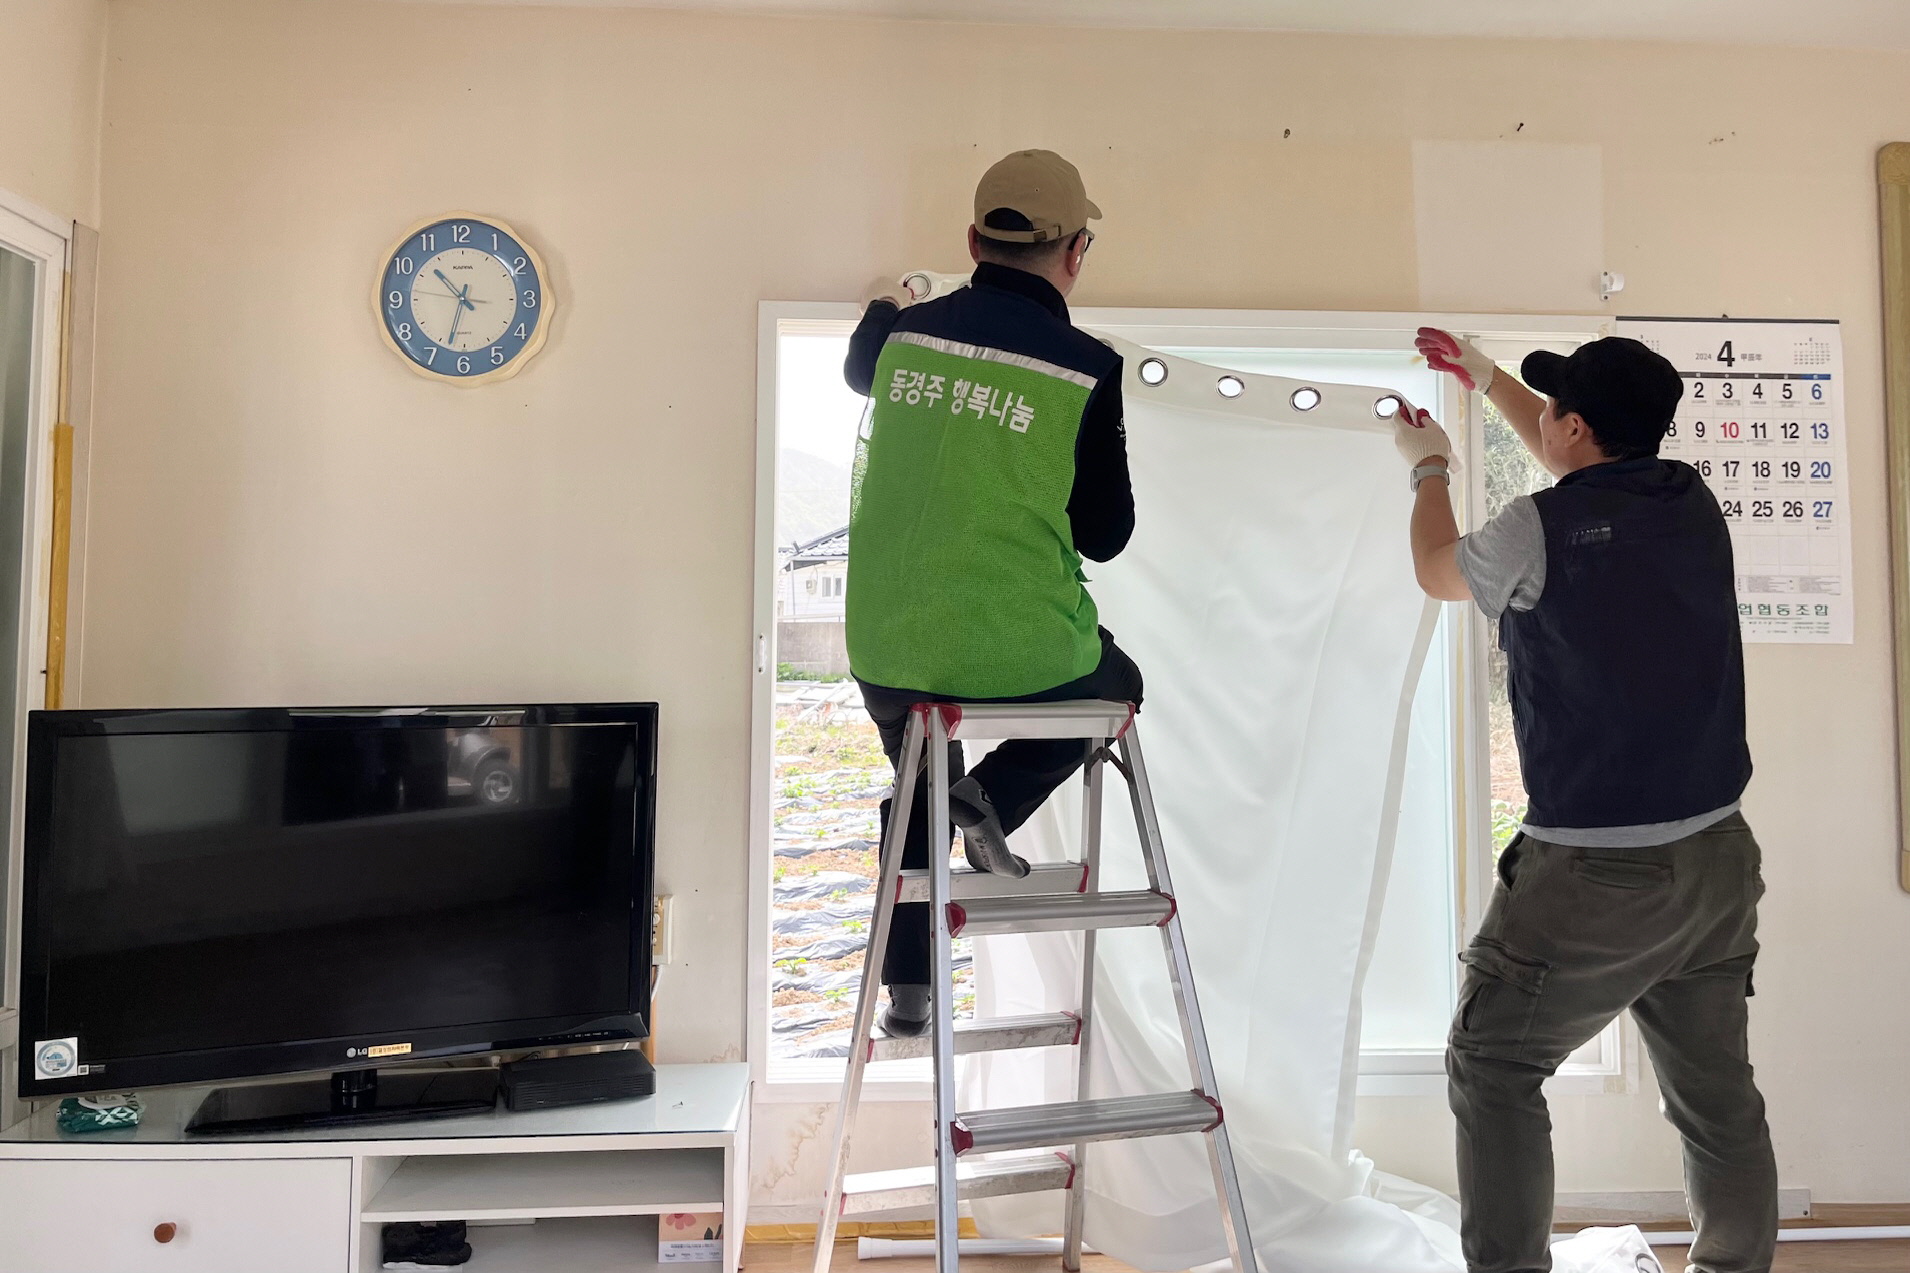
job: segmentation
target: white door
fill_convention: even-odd
[[[20,908],[23,748],[26,711],[45,703],[46,608],[46,549],[50,536],[50,437],[58,409],[62,298],[69,240],[10,207],[0,192],[0,806],[8,827],[0,860],[0,952],[0,1058],[9,1074],[19,985],[15,951]],[[0,1091],[0,1125],[7,1121],[11,1091]]]

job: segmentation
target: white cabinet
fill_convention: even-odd
[[[712,1273],[739,1273],[748,1186],[749,1076],[744,1064],[661,1066],[654,1098],[515,1114],[504,1110],[432,1120],[253,1137],[187,1138],[183,1130],[205,1089],[143,1092],[146,1116],[136,1129],[83,1135],[60,1133],[51,1107],[0,1134],[0,1273],[372,1273],[380,1267],[382,1225],[411,1219],[467,1219],[475,1268],[491,1273],[644,1273],[657,1269],[657,1215],[674,1211],[724,1213],[724,1264],[700,1266]]]
[[[351,1162],[341,1158],[221,1161],[116,1160],[0,1161],[0,1271],[7,1273],[253,1273],[268,1266],[275,1273],[343,1273],[349,1263]]]

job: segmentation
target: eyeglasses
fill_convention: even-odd
[[[1084,228],[1079,234],[1084,237],[1080,250],[1080,255],[1084,257],[1094,241],[1096,236],[1092,231]]]

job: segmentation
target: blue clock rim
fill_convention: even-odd
[[[446,383],[470,383],[514,373],[543,344],[549,305],[540,255],[508,223],[484,214],[451,212],[418,223],[387,253],[380,270],[376,300],[385,339],[415,371]],[[429,250],[421,245],[425,236],[455,225],[471,225],[475,241],[478,231],[489,231],[501,241],[494,250],[474,241],[468,245],[504,261],[505,267],[526,285],[521,290],[535,293],[537,303],[527,309],[520,300],[512,322],[524,326],[522,338],[507,329],[506,336],[488,348],[500,351],[495,364],[481,351],[456,352],[425,337],[412,309],[418,266],[455,244],[434,244]],[[400,258],[410,258],[415,265],[410,275],[400,276],[395,271]],[[409,322],[414,335],[410,342],[400,338],[398,327]],[[472,358],[469,372],[457,371],[458,357]],[[401,304],[394,310],[388,303],[391,291],[401,292]],[[512,267],[511,258],[524,257],[522,269]],[[403,285],[393,287],[395,279],[405,278]]]

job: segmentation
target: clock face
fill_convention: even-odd
[[[377,301],[387,341],[420,374],[469,384],[514,375],[543,344],[548,306],[542,266],[535,252],[503,223],[477,216],[452,216],[420,226],[392,250],[381,274]]]

